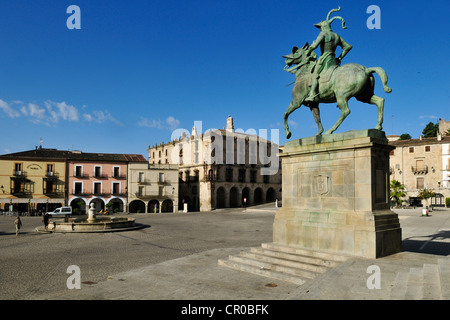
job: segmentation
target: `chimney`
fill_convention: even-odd
[[[233,119],[230,114],[227,119],[227,122],[226,131],[234,132],[234,128]]]

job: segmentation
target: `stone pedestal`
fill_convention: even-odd
[[[309,249],[333,252],[369,258],[377,258],[401,251],[401,230],[397,214],[390,210],[389,201],[389,152],[394,148],[389,146],[384,132],[375,129],[346,132],[324,136],[310,137],[289,142],[285,144],[282,156],[282,165],[283,179],[282,183],[283,197],[283,205],[276,215],[273,227],[273,241],[280,244],[298,246]]]

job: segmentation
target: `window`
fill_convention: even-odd
[[[416,188],[419,189],[424,189],[424,178],[417,178],[416,183]]]
[[[120,192],[120,183],[116,182],[113,182],[112,185],[112,193],[115,194],[119,194]]]
[[[245,182],[245,178],[246,170],[244,169],[239,169],[239,178],[238,176],[239,182]]]
[[[101,182],[94,182],[94,194],[101,194],[102,188]]]
[[[46,175],[49,176],[53,176],[54,174],[54,165],[52,164],[47,164],[47,168]]]
[[[137,196],[143,196],[144,192],[144,187],[143,186],[139,186],[138,188],[138,192]]]
[[[164,182],[164,173],[159,173],[159,182],[162,183]]]
[[[118,178],[120,177],[120,167],[113,167],[113,177]]]
[[[409,153],[414,153],[414,147],[409,147]]]
[[[22,173],[22,163],[15,163],[14,166],[14,175],[21,175]]]
[[[94,176],[97,178],[102,177],[102,167],[99,166],[95,166],[94,171]]]
[[[83,183],[81,182],[75,182],[74,185],[74,193],[75,195],[82,194],[83,192]]]
[[[416,160],[416,170],[421,171],[423,171],[425,168],[424,160]]]
[[[251,183],[255,183],[256,181],[256,175],[257,171],[253,170],[250,172],[250,181]]]
[[[395,153],[393,152],[396,150],[391,150],[389,155],[392,156],[394,156]]]
[[[425,146],[425,152],[430,152],[431,151],[431,147],[429,146]]]
[[[232,182],[233,180],[233,169],[231,168],[227,168],[226,171],[226,182]]]
[[[83,174],[83,169],[82,171],[83,167],[80,165],[76,165],[75,168],[75,176],[77,177],[81,177]]]
[[[158,194],[159,196],[163,196],[164,194],[164,187],[160,186],[162,187],[159,187]]]
[[[138,182],[140,182],[140,183],[144,182],[144,172],[139,172]]]
[[[49,179],[46,179],[44,182],[44,194],[52,194],[56,192],[56,181],[53,181]]]

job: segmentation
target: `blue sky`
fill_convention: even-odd
[[[440,117],[450,121],[450,105],[448,53],[450,49],[448,27],[450,3],[446,1],[373,1],[228,0],[224,1],[182,0],[70,0],[0,0],[0,125],[1,131],[0,154],[33,149],[43,140],[43,147],[90,152],[134,153],[147,155],[147,146],[169,141],[174,128],[191,129],[195,121],[202,121],[203,132],[210,128],[224,128],[228,114],[234,117],[235,127],[245,130],[279,129],[279,143],[284,145],[283,115],[290,103],[293,75],[285,72],[283,55],[290,53],[291,47],[314,41],[320,31],[312,25],[325,19],[328,11],[341,5],[340,15],[345,19],[348,29],[343,30],[338,20],[331,27],[354,47],[342,62],[383,67],[387,72],[392,93],[385,94],[377,75],[375,93],[386,99],[383,125],[386,135],[408,133],[417,139],[428,122],[437,122]],[[348,103],[352,112],[336,132],[376,127],[377,107],[352,100]],[[314,135],[317,129],[309,108],[301,107],[290,116],[292,139]],[[336,104],[321,104],[322,121],[326,131],[340,117]],[[66,25],[68,6],[75,4],[81,8],[81,30],[69,30]],[[381,11],[381,29],[368,29],[366,22],[370,15],[366,11],[369,5],[377,5]]]

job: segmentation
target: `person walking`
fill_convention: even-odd
[[[42,220],[44,224],[45,229],[47,232],[48,228],[49,216],[46,212],[43,217],[43,220]]]
[[[14,221],[16,228],[16,236],[19,236],[21,225],[22,227],[22,223],[19,215],[15,220],[15,223]]]

